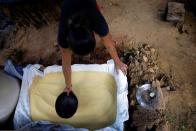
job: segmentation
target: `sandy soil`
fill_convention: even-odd
[[[101,6],[104,15],[108,21],[111,33],[116,37],[121,39],[127,47],[131,47],[139,42],[148,43],[158,50],[159,54],[159,62],[164,72],[171,72],[175,74],[176,79],[180,86],[177,90],[178,91],[170,92],[163,88],[163,92],[166,104],[167,114],[166,114],[168,123],[170,130],[192,130],[196,129],[194,126],[188,127],[191,125],[196,125],[195,121],[196,119],[196,52],[196,18],[190,12],[186,13],[185,24],[185,29],[187,33],[180,34],[173,24],[161,20],[159,13],[159,10],[165,7],[165,0],[147,0],[149,1],[141,0],[100,0]],[[45,26],[38,30],[33,27],[22,29],[17,32],[15,40],[13,40],[11,45],[14,50],[6,49],[0,52],[0,63],[2,66],[5,56],[10,56],[10,53],[16,52],[20,52],[19,61],[23,63],[34,63],[44,59],[44,64],[51,64],[60,63],[61,56],[56,47],[57,26],[57,22],[50,22],[49,26]]]
[[[163,90],[165,98],[168,118],[169,119],[169,123],[171,127],[171,130],[176,130],[184,128],[188,130],[188,126],[192,121],[194,126],[196,125],[195,121],[196,117],[195,113],[196,99],[196,88],[195,90],[196,82],[196,18],[190,13],[186,13],[185,24],[185,29],[189,32],[187,33],[179,34],[176,29],[171,23],[163,22],[158,14],[159,10],[164,8],[164,1],[162,0],[158,1],[154,0],[147,1],[141,0],[133,1],[135,0],[115,0],[109,2],[105,5],[103,5],[104,9],[104,13],[106,17],[110,24],[110,29],[112,33],[116,36],[125,36],[127,40],[126,44],[131,44],[139,42],[146,42],[150,44],[156,48],[159,52],[159,59],[162,69],[166,72],[170,72],[170,69],[174,73],[179,84],[181,88],[174,92],[169,92],[164,89]],[[113,1],[113,6],[110,6]]]

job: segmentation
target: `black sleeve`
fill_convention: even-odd
[[[68,34],[67,20],[69,16],[70,11],[69,7],[70,3],[66,0],[64,0],[61,12],[60,20],[59,24],[58,31],[57,41],[59,46],[63,48],[68,48],[69,46],[67,42],[67,32]]]
[[[100,37],[103,37],[107,35],[109,31],[108,25],[104,17],[101,13],[97,7],[96,2],[96,0],[92,0],[92,1],[88,3],[90,3],[89,8],[90,9],[89,12],[89,16],[92,28]]]

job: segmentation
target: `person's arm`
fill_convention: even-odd
[[[68,17],[71,11],[70,1],[68,1],[64,0],[63,2],[61,14],[59,24],[58,32],[58,36],[57,38],[58,44],[60,47],[62,58],[62,66],[65,82],[66,86],[64,91],[69,93],[71,90],[71,52],[68,45],[66,37],[67,35],[68,30],[67,23]]]
[[[104,46],[106,47],[111,56],[115,63],[116,68],[121,70],[124,74],[127,74],[127,65],[122,62],[121,61],[118,56],[115,46],[114,46],[115,44],[112,39],[109,33],[109,28],[107,23],[104,17],[101,13],[97,6],[96,0],[88,0],[87,7],[89,9],[88,13],[92,28],[95,32],[96,33],[102,38]]]
[[[72,87],[71,80],[71,50],[68,48],[59,48],[61,49],[62,59],[62,67],[65,80],[66,86],[64,91],[69,93],[70,92]]]
[[[102,37],[103,43],[106,48],[110,54],[115,63],[116,68],[121,70],[126,76],[127,73],[127,67],[128,69],[127,65],[122,62],[118,56],[115,46],[114,46],[115,44],[112,39],[110,34],[108,33],[106,36]]]

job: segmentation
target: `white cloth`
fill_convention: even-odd
[[[6,61],[4,65],[5,66],[4,71],[5,71],[9,74],[20,79],[21,80],[22,80],[22,76],[16,69],[14,65],[10,59],[6,60]]]
[[[117,111],[116,120],[113,125],[97,130],[98,131],[122,131],[123,129],[123,123],[129,118],[128,109],[128,101],[127,97],[128,91],[128,85],[126,76],[120,71],[118,73],[115,69],[114,63],[112,60],[108,60],[107,64],[100,64],[102,65],[94,64],[85,65],[83,64],[78,64],[72,65],[72,71],[98,71],[107,72],[113,75],[116,81],[117,85]],[[16,109],[14,117],[14,125],[15,129],[17,129],[31,122],[32,120],[30,115],[29,98],[28,91],[31,85],[34,76],[38,75],[42,77],[46,74],[53,72],[57,72],[62,71],[62,66],[55,65],[47,67],[44,71],[44,72],[39,71],[40,65],[35,64],[37,65],[29,65],[25,68],[23,69],[24,73],[23,75],[22,82],[21,90],[18,103]]]

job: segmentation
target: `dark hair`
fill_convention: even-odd
[[[93,51],[95,47],[95,38],[93,32],[92,32],[87,28],[83,27],[79,26],[81,27],[73,28],[69,31],[68,39],[70,46],[70,47],[73,51],[75,53],[79,55],[86,55]]]
[[[67,38],[71,49],[72,49],[73,52],[79,55],[86,55],[93,51],[95,47],[96,43],[94,34],[90,27],[90,25],[87,16],[86,12],[82,11],[80,12],[75,14],[69,19],[68,24],[69,29],[68,38]]]

